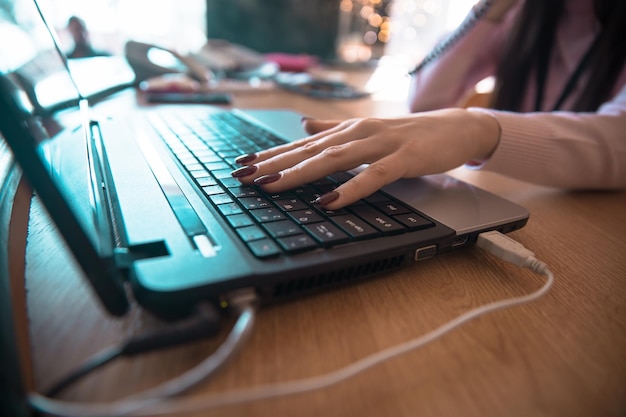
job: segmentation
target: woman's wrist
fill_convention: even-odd
[[[499,143],[501,134],[501,127],[499,122],[492,112],[486,109],[478,108],[469,108],[466,113],[473,118],[477,130],[471,133],[476,142],[478,147],[472,161],[481,163],[490,158],[493,153],[496,149]]]

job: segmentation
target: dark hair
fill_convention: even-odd
[[[519,111],[528,85],[529,75],[534,72],[538,83],[537,92],[543,91],[551,53],[555,40],[556,29],[564,10],[565,0],[525,0],[516,21],[507,47],[496,73],[496,85],[493,97],[492,108],[504,110]],[[600,31],[588,58],[585,70],[592,81],[584,86],[575,100],[573,111],[594,111],[608,99],[622,69],[626,55],[626,47],[623,42],[626,37],[626,0],[594,0],[594,10],[600,26]],[[538,111],[543,97],[537,97],[535,103]]]

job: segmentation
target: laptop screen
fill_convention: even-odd
[[[55,45],[54,38],[43,23],[35,3],[31,1],[16,1],[8,7],[0,10],[0,45],[0,70],[6,74],[11,74],[12,81],[23,91],[25,104],[29,105],[38,113],[50,113],[63,108],[68,105],[75,105],[80,97],[97,98],[130,85],[134,82],[134,73],[123,57],[94,57],[68,60],[67,63],[72,75],[71,79],[66,68],[65,60]]]
[[[51,177],[57,184],[59,191],[73,190],[65,196],[93,242],[97,243],[93,222],[93,198],[89,198],[87,175],[77,176],[78,180],[73,180],[71,185],[64,183],[70,168],[61,163],[63,153],[74,152],[73,148],[85,148],[78,143],[83,141],[79,101],[83,97],[66,66],[64,57],[56,47],[54,35],[49,32],[38,11],[36,4],[31,1],[16,1],[10,14],[5,13],[0,16],[0,32],[6,35],[3,39],[14,39],[14,42],[2,42],[0,60],[4,87],[10,91],[8,99],[12,98],[16,108],[29,132],[36,141],[37,150]],[[75,139],[62,139],[66,142],[70,140],[77,142],[76,146],[61,145],[55,140],[49,140],[61,134],[67,136],[75,136]],[[73,159],[77,161],[87,160],[86,156]],[[80,167],[71,167],[75,170],[84,170]],[[88,190],[85,194],[78,189]]]
[[[102,210],[97,189],[101,176],[94,170],[98,157],[89,148],[92,125],[77,105],[87,104],[65,65],[64,57],[55,44],[54,34],[49,32],[35,2],[23,0],[15,2],[0,12],[0,35],[3,40],[0,46],[0,133],[9,146],[27,178],[39,196],[84,270],[109,310],[117,315],[123,313],[127,306],[121,284],[121,279],[112,259],[112,248],[102,239],[103,231]],[[75,156],[68,159],[68,153]],[[76,161],[70,165],[66,161]]]
[[[76,103],[79,95],[65,67],[60,55],[56,50],[51,36],[38,14],[35,4],[31,2],[19,1],[13,3],[11,10],[4,10],[0,16],[0,37],[5,40],[13,40],[9,42],[3,41],[0,45],[0,69],[7,74],[21,91],[23,99],[23,104],[37,112],[49,111],[69,102]]]

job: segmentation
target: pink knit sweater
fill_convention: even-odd
[[[593,40],[597,30],[597,23],[594,18],[592,0],[567,0],[566,14],[559,28],[548,75],[544,101],[545,111],[533,113],[534,88],[530,88],[526,95],[523,107],[524,113],[519,113],[473,108],[469,110],[487,112],[497,119],[501,127],[501,135],[498,147],[489,159],[473,167],[496,172],[530,182],[565,188],[590,189],[626,188],[626,68],[621,72],[611,98],[594,113],[579,113],[568,111],[579,91],[574,90],[562,107],[564,111],[552,112],[545,110],[552,108],[570,75]],[[414,77],[410,97],[410,109],[415,112],[453,106],[480,80],[493,74],[516,13],[516,8],[499,24],[482,20],[453,48]],[[583,76],[577,85],[593,81]]]

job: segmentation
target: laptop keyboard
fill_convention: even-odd
[[[386,235],[396,234],[435,226],[432,222],[413,209],[403,205],[384,192],[380,191],[343,209],[331,211],[310,203],[318,197],[330,191],[351,177],[350,173],[337,173],[315,182],[284,192],[275,194],[267,193],[258,187],[243,185],[230,174],[238,166],[233,160],[240,155],[253,153],[285,142],[259,126],[252,124],[230,112],[208,113],[199,117],[193,113],[175,114],[169,113],[153,114],[150,121],[166,144],[206,197],[238,235],[241,240],[256,257],[264,258],[305,251]]]

